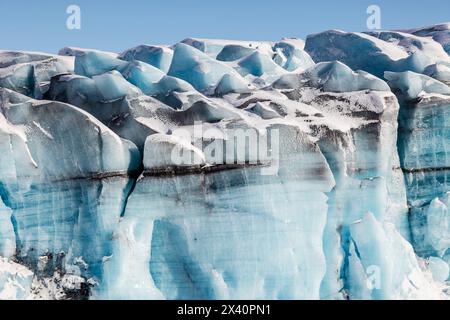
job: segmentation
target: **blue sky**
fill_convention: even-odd
[[[89,47],[113,51],[120,51],[142,43],[157,44],[172,44],[188,37],[225,38],[255,40],[275,40],[285,37],[297,37],[304,38],[309,34],[333,28],[351,31],[362,31],[366,29],[367,7],[371,4],[378,4],[381,8],[382,29],[415,27],[450,21],[450,1],[444,0],[409,1],[405,0],[280,0],[158,0],[127,0],[123,1],[91,0],[42,0],[38,1],[20,0],[0,0],[0,49],[45,51],[54,52],[65,46]],[[67,30],[66,25],[66,7],[71,4],[77,4],[81,9],[81,30]]]

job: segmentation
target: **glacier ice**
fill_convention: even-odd
[[[171,48],[163,46],[142,45],[128,50],[120,54],[119,58],[124,60],[131,61],[141,61],[151,65],[161,70],[162,72],[167,73],[170,67],[172,61],[173,55],[173,51]]]
[[[250,87],[252,86],[243,79],[238,77],[235,77],[229,74],[225,74],[222,78],[217,85],[215,89],[215,93],[218,95],[223,95],[231,93],[246,93],[250,91]]]
[[[444,23],[442,24],[434,25],[426,27],[407,30],[405,32],[416,35],[422,37],[432,37],[436,42],[440,43],[446,52],[449,53],[450,51],[450,23]]]
[[[372,36],[392,44],[394,44],[401,48],[403,48],[408,54],[412,54],[416,52],[420,52],[428,56],[428,58],[437,60],[438,61],[449,61],[449,56],[445,51],[441,44],[427,37],[422,37],[407,33],[400,32],[384,31],[373,31],[366,33]]]
[[[274,42],[189,38],[172,46],[142,45],[117,53],[72,47],[62,48],[58,55],[29,52],[0,51],[0,298],[11,299],[443,299],[448,298],[450,251],[449,174],[450,131],[448,123],[450,106],[448,24],[412,30],[355,33],[333,30],[309,36],[306,41],[287,38]]]
[[[446,95],[450,95],[450,87],[443,83],[437,80],[426,75],[422,74],[415,73],[410,71],[397,73],[391,72],[385,72],[385,77],[393,90],[398,90],[402,92],[402,98],[409,100],[413,100],[418,98],[422,95],[432,93]]]
[[[412,247],[396,230],[394,226],[389,224],[381,224],[370,212],[359,221],[350,226],[351,239],[353,244],[352,259],[350,263],[349,272],[351,278],[355,273],[358,277],[362,274],[363,280],[370,284],[363,290],[357,290],[356,295],[362,295],[358,298],[365,299],[401,299],[405,291],[409,293],[410,298],[420,298],[422,294],[421,291],[429,291],[428,298],[439,298],[439,291],[432,288],[428,279],[429,275],[422,272]],[[353,289],[353,282],[357,283],[360,281],[350,281],[350,293]],[[354,269],[364,268],[359,272],[354,272]],[[364,270],[369,270],[369,272],[364,272]]]
[[[331,92],[345,92],[369,90],[378,91],[390,91],[389,87],[384,81],[365,72],[360,70],[354,71],[344,64],[338,61],[331,62],[323,62],[316,65],[299,74],[295,73],[286,74],[280,77],[273,84],[274,87],[281,89],[293,89],[305,85],[323,89],[324,91]]]
[[[283,74],[286,71],[280,67],[271,59],[268,56],[256,51],[255,52],[244,58],[238,63],[240,67],[240,73],[244,75],[250,74],[259,77],[275,77],[277,78]]]
[[[152,148],[148,159],[144,157],[144,173],[128,201],[127,210],[123,219],[126,231],[120,232],[117,246],[112,258],[106,262],[108,268],[121,268],[119,274],[126,273],[132,275],[128,279],[131,287],[142,287],[142,282],[146,280],[145,290],[128,290],[124,295],[129,298],[157,298],[162,295],[168,299],[265,298],[319,298],[319,287],[325,267],[321,234],[326,215],[325,191],[330,191],[333,182],[331,173],[321,152],[309,139],[296,128],[283,126],[281,135],[290,136],[297,131],[296,139],[286,139],[286,159],[281,159],[279,176],[275,178],[265,178],[260,173],[260,167],[245,167],[228,170],[211,170],[199,168],[197,172],[174,175],[161,174],[158,168],[161,163],[153,160],[158,149]],[[140,252],[136,259],[128,260],[128,267],[122,269],[121,257],[131,249],[121,246],[119,242],[132,243],[132,251]],[[132,276],[139,270],[145,271],[150,277],[145,278]],[[272,203],[285,204],[281,211],[273,211]],[[297,206],[289,205],[293,202],[304,203],[299,215]],[[311,170],[322,171],[318,180],[311,174]],[[265,185],[263,198],[257,191],[260,184]],[[152,199],[153,206],[146,206],[142,199]],[[297,237],[298,233],[308,235],[308,241],[302,241],[302,237]],[[296,165],[292,165],[292,159],[304,159]],[[296,177],[303,177],[301,184],[295,183]],[[148,228],[158,237],[149,237]],[[317,213],[313,216],[307,215],[312,209]],[[230,228],[224,229],[223,224],[228,224]],[[272,259],[275,252],[278,259]],[[245,262],[238,258],[245,256]],[[269,231],[274,226],[275,233]],[[147,244],[152,241],[151,249]],[[109,291],[113,296],[118,293]],[[209,225],[205,230],[202,225]],[[261,250],[268,247],[272,250]]]
[[[89,114],[73,106],[57,102],[36,100],[4,88],[0,91],[2,111],[0,118],[2,125],[0,132],[2,137],[0,161],[2,165],[0,194],[2,199],[2,240],[2,253],[7,257],[12,257],[11,250],[14,250],[14,257],[42,275],[53,273],[53,268],[64,268],[63,260],[72,260],[81,256],[91,264],[90,272],[94,273],[100,272],[101,254],[108,250],[108,241],[123,210],[123,199],[131,185],[126,173],[134,171],[139,165],[139,152],[133,144],[120,138]],[[78,274],[84,273],[85,269],[81,269]]]
[[[0,87],[7,88],[26,95],[40,99],[43,98],[43,94],[48,90],[48,86],[52,77],[56,75],[73,71],[74,67],[74,63],[73,58],[60,56],[35,53],[0,51]]]
[[[449,267],[447,263],[439,258],[435,257],[430,257],[428,261],[428,264],[431,271],[434,279],[439,282],[445,282],[449,277]]]
[[[444,56],[445,52],[438,51],[438,54],[434,53],[437,46],[439,49],[439,44],[435,42],[428,46],[423,43],[429,44],[432,40],[425,40],[417,41],[415,37],[409,40],[407,34],[397,34],[393,33],[394,36],[390,37],[391,33],[384,37],[385,33],[375,34],[355,33],[349,33],[336,30],[332,30],[321,33],[308,36],[305,46],[305,49],[311,56],[316,63],[321,62],[338,60],[344,63],[354,70],[364,70],[382,79],[385,71],[401,72],[408,71],[422,73],[426,67],[431,64],[443,61],[448,62],[450,58]]]
[[[276,58],[275,56],[274,61],[280,65],[288,71],[303,70],[307,69],[313,66],[314,62],[310,56],[304,51],[304,42],[298,39],[284,39],[274,45],[273,49],[276,53]]]
[[[92,77],[99,92],[100,96],[103,101],[113,101],[124,97],[128,95],[139,94],[141,91],[131,84],[117,71],[113,70],[113,71],[107,73],[103,73]]]
[[[191,46],[181,43],[180,43],[175,46],[173,59],[169,70],[168,75],[183,79],[192,84],[197,90],[202,91],[218,84],[222,77],[226,74],[228,74],[232,77],[239,77],[239,74],[232,68],[227,65],[216,60],[203,53]]]
[[[446,64],[439,63],[428,66],[424,71],[424,74],[442,82],[449,83],[450,81],[450,64]]]
[[[96,75],[100,75],[108,71],[115,70],[115,69],[120,70],[126,66],[128,62],[112,57],[107,53],[92,51],[88,51],[79,54],[75,56],[75,60],[74,73],[84,76],[91,77]]]
[[[220,61],[235,61],[247,56],[255,52],[255,49],[249,47],[236,44],[230,44],[224,46],[217,56],[216,59]]]

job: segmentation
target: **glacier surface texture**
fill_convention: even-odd
[[[333,30],[308,36],[306,40],[283,39],[278,42],[239,41],[189,38],[171,46],[141,45],[119,53],[68,47],[55,54],[9,51],[0,51],[0,299],[449,299],[450,251],[450,23],[411,30],[355,33]]]

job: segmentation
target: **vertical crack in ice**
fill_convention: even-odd
[[[135,188],[141,174],[142,174],[142,170],[140,173],[133,174],[128,176],[129,181],[127,185],[124,190],[123,199],[123,203],[120,210],[120,216],[122,219],[125,215],[126,209],[128,202],[128,201],[132,194]]]

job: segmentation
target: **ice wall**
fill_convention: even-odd
[[[404,173],[407,195],[411,240],[417,254],[427,259],[430,266],[436,261],[448,261],[448,247],[445,241],[448,237],[447,214],[445,202],[449,189],[448,182],[448,123],[449,91],[447,72],[449,61],[447,42],[448,31],[447,24],[399,32],[371,32],[367,34],[330,31],[308,37],[305,48],[316,61],[339,60],[354,68],[360,68],[384,78],[398,98],[400,106],[398,121],[399,128],[397,145],[401,166]],[[372,59],[361,60],[363,56],[355,53],[361,50],[371,55]],[[437,245],[436,238],[442,239]]]
[[[274,42],[186,39],[172,47],[141,45],[119,54],[71,47],[62,49],[58,55],[0,51],[0,257],[0,298],[95,299],[392,299],[445,298],[449,256],[447,133],[449,94],[447,70],[450,65],[445,45],[445,28],[438,27],[400,32],[351,33],[330,31],[308,37],[306,43],[295,38]]]

